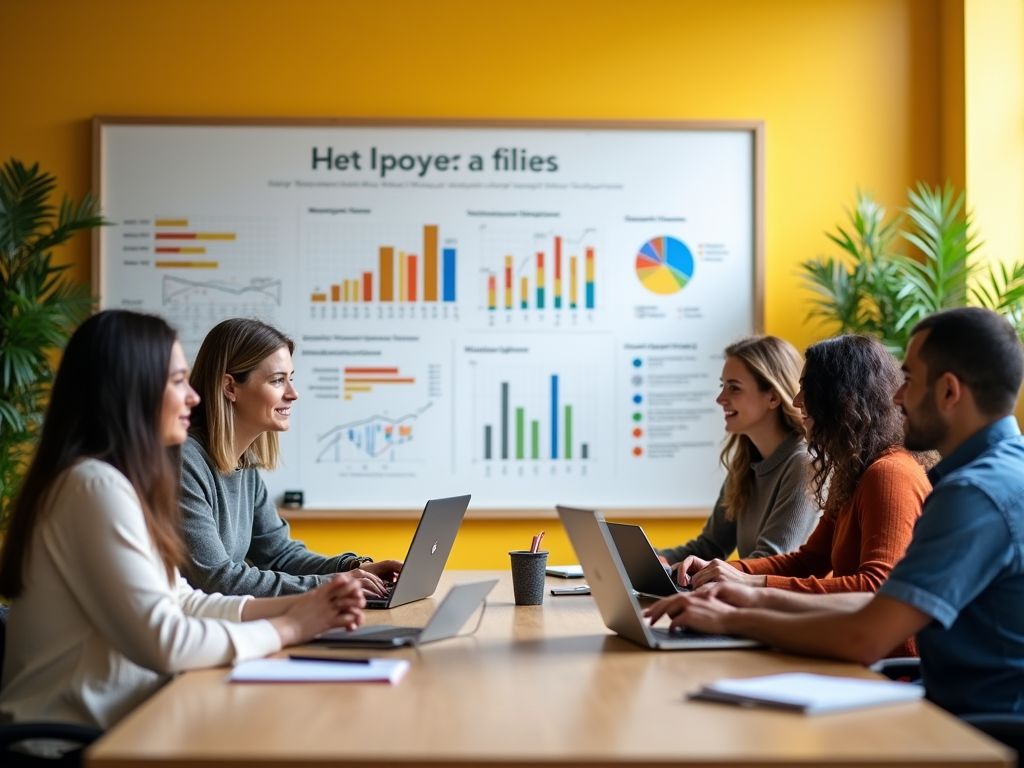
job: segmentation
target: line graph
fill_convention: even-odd
[[[282,299],[282,283],[281,279],[256,278],[247,283],[215,280],[209,281],[199,281],[165,275],[162,280],[162,300],[164,306],[175,304],[190,303],[194,301],[221,301],[226,297],[245,297],[262,301],[271,301],[279,307]]]
[[[385,414],[375,414],[366,418],[338,425],[317,437],[317,463],[336,463],[362,456],[373,458],[379,458],[392,451],[398,446],[412,443],[415,437],[416,422],[433,404],[429,402],[423,407],[399,417],[391,417]],[[396,458],[393,452],[391,459]]]

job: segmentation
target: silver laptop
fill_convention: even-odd
[[[707,635],[687,630],[674,630],[652,627],[643,619],[640,608],[606,522],[600,512],[557,506],[558,514],[574,548],[606,626],[614,632],[639,645],[649,648],[663,650],[692,650],[761,647],[757,641],[727,636]]]
[[[364,626],[352,631],[332,630],[319,636],[314,642],[334,648],[388,648],[427,643],[455,636],[497,583],[496,579],[485,581],[455,585],[449,591],[424,627],[407,627],[387,625]]]
[[[669,596],[681,591],[690,591],[688,587],[679,587],[659,558],[642,528],[634,525],[607,522],[606,524],[633,590],[641,597],[658,598]]]
[[[435,591],[452,548],[471,497],[465,496],[429,500],[422,514],[398,579],[389,586],[389,594],[383,598],[366,598],[366,609],[388,609],[431,596]]]

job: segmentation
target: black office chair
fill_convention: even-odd
[[[92,727],[62,723],[37,722],[33,723],[0,723],[0,764],[7,768],[67,768],[81,766],[82,750],[102,735],[103,731]],[[54,756],[50,758],[20,751],[17,746],[30,740],[45,740],[55,747]],[[3,659],[5,648],[8,607],[0,603],[0,666]]]
[[[960,719],[1014,750],[1020,755],[1024,755],[1024,714],[1006,713],[970,713],[961,715]],[[902,657],[900,658],[884,659],[871,666],[872,670],[894,680],[908,680],[920,684],[920,659],[913,657]]]

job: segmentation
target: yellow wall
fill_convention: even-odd
[[[944,13],[952,6],[927,0],[427,0],[414,1],[260,0],[1,0],[0,28],[5,31],[0,155],[41,162],[73,196],[90,188],[90,118],[95,115],[518,117],[554,118],[764,119],[767,126],[767,330],[803,346],[821,334],[804,322],[804,296],[794,275],[797,263],[829,247],[822,233],[838,221],[858,185],[896,207],[913,181],[939,182],[943,176],[941,45]],[[378,557],[404,552],[413,527],[408,523],[301,523],[294,533],[325,553],[349,547]],[[452,560],[457,567],[499,567],[508,549],[522,547],[546,521],[468,521]],[[698,524],[643,521],[653,539],[666,544],[685,540]],[[90,276],[87,244],[83,239],[65,252],[79,281]],[[552,560],[573,560],[565,539],[549,530]]]

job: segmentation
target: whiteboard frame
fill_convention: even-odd
[[[753,333],[764,333],[765,293],[765,122],[761,120],[637,120],[569,119],[431,118],[315,117],[224,117],[95,115],[92,122],[92,194],[103,207],[103,137],[106,126],[301,127],[419,128],[655,131],[748,133],[752,141],[752,202],[753,261],[750,266],[753,286],[752,307]],[[338,510],[324,509],[294,510],[280,509],[282,516],[291,519],[390,519],[417,519],[421,510]],[[683,518],[706,517],[711,509],[687,507],[663,509],[607,508],[603,511],[616,518]],[[556,517],[554,512],[535,509],[509,510],[469,510],[467,517],[481,519],[539,519]],[[102,286],[105,269],[99,230],[92,231],[91,276],[93,288]]]

